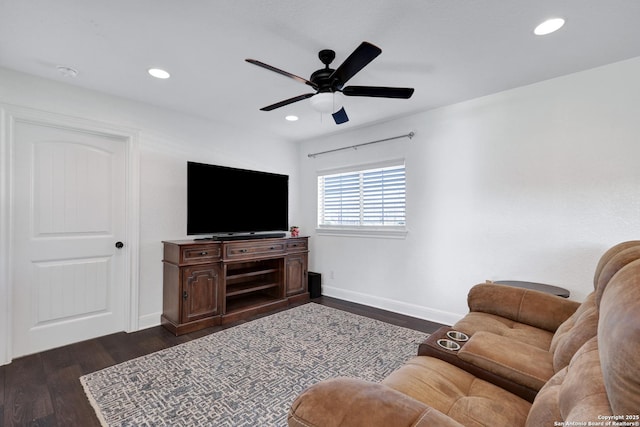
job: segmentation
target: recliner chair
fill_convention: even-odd
[[[537,393],[552,376],[566,366],[579,348],[597,333],[600,300],[612,276],[626,265],[640,258],[640,242],[634,245],[617,245],[615,251],[608,251],[601,264],[596,270],[595,289],[568,319],[557,328],[547,349],[523,342],[506,335],[500,335],[482,330],[482,324],[476,326],[476,331],[460,350],[455,352],[446,352],[434,346],[421,346],[419,354],[439,357],[459,366],[481,378],[494,383],[532,402]],[[547,316],[552,317],[554,305],[538,307],[536,315],[541,318]],[[504,293],[512,295],[514,290],[498,285],[492,291],[498,296]],[[562,304],[563,299],[543,294],[536,296],[543,300],[557,301]],[[471,293],[469,299],[472,300],[472,292],[485,286],[479,284]],[[522,298],[528,296],[532,299],[530,293],[522,293]],[[452,329],[459,330],[457,323]],[[434,338],[439,337],[436,331]]]
[[[555,333],[560,326],[576,313],[580,303],[540,292],[495,284],[478,284],[471,289],[468,296],[469,314],[452,326],[453,329],[463,332],[470,336],[481,331],[490,332],[546,350],[550,348]],[[596,266],[593,283],[595,292],[609,281],[612,276],[618,270],[605,269],[609,261],[619,253],[640,245],[640,239],[617,244],[604,253]]]

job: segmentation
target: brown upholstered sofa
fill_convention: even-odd
[[[518,288],[506,288],[502,285],[492,284],[480,284],[471,289],[468,297],[469,313],[462,319],[453,325],[454,329],[472,335],[480,331],[490,332],[514,340],[520,341],[547,351],[551,346],[554,335],[559,327],[572,316],[577,320],[579,303],[539,292]],[[593,281],[594,291],[589,297],[594,296],[596,291],[602,291],[610,279],[621,266],[611,265],[610,261],[620,253],[640,246],[640,239],[617,244],[605,252],[601,257],[596,267]],[[569,323],[562,326],[567,329]]]
[[[462,331],[472,337],[454,356],[458,359],[445,358],[481,378],[492,382],[532,402],[537,393],[552,376],[566,366],[579,348],[597,333],[600,300],[603,292],[613,275],[630,262],[640,259],[640,241],[632,241],[616,245],[604,254],[598,264],[594,277],[594,291],[580,304],[540,292],[489,284],[476,285],[470,292],[468,299],[470,313],[452,327],[453,330]],[[436,355],[428,346],[419,354]]]
[[[347,378],[337,378],[321,382],[304,391],[293,404],[289,416],[289,426],[532,426],[583,425],[611,421],[640,422],[640,284],[640,260],[631,261],[639,254],[638,243],[626,242],[602,258],[596,270],[595,291],[584,303],[547,321],[535,319],[534,310],[528,312],[524,300],[531,291],[521,294],[519,307],[511,321],[542,329],[550,333],[546,350],[540,341],[530,341],[519,332],[513,335],[496,333],[478,328],[469,332],[471,338],[461,349],[474,342],[494,344],[494,340],[510,340],[511,347],[536,349],[548,352],[546,362],[552,368],[551,377],[543,382],[533,403],[470,372],[436,357],[416,356],[378,384]],[[552,307],[545,296],[536,294],[532,297],[539,312]],[[507,319],[514,313],[493,312],[489,314]],[[485,354],[487,361],[498,356]],[[531,358],[525,365],[539,363]],[[514,353],[515,358],[522,357],[521,353]]]

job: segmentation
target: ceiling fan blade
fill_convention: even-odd
[[[349,86],[342,89],[343,94],[347,96],[381,97],[388,98],[396,98],[407,99],[411,97],[414,92],[414,88],[385,87],[371,86]]]
[[[332,73],[331,78],[332,80],[337,81],[340,87],[343,85],[357,73],[374,59],[382,52],[380,48],[368,42],[365,41],[360,44],[342,64]]]
[[[343,106],[341,109],[336,112],[332,114],[334,120],[337,125],[345,123],[349,121],[349,119]]]
[[[244,59],[250,63],[269,70],[293,79],[297,81],[308,85],[314,88],[314,89],[318,89],[318,86],[314,83],[304,78],[285,71],[272,66],[257,60],[251,59]]]
[[[315,95],[315,93],[308,93],[306,94],[301,95],[285,100],[281,101],[277,103],[264,107],[259,110],[263,111],[270,111],[290,104],[309,98]]]

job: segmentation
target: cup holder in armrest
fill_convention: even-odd
[[[453,330],[446,332],[447,337],[455,341],[465,342],[469,340],[469,336],[465,333]]]
[[[457,342],[447,339],[439,339],[438,341],[437,339],[437,344],[441,347],[447,350],[454,351],[456,351],[460,350],[461,346]]]
[[[439,358],[445,360],[450,357],[458,360],[458,353],[470,338],[470,336],[462,332],[454,330],[447,326],[443,326],[433,333],[418,347],[418,356],[429,356]]]
[[[502,388],[531,402],[532,402],[538,393],[538,391],[525,386],[501,375],[478,366],[472,363],[469,359],[465,360],[460,358],[460,351],[474,341],[471,334],[465,334],[468,339],[462,340],[466,337],[454,333],[464,334],[461,332],[453,330],[450,326],[443,326],[431,334],[419,345],[417,355],[439,359],[470,373],[483,380],[493,383]],[[474,350],[472,346],[469,350]]]

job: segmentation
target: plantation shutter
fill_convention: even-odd
[[[353,225],[358,225],[360,222],[360,180],[359,173],[350,173],[327,176],[323,178],[322,190],[323,203],[321,205],[322,219],[322,223],[330,224]]]
[[[372,227],[405,226],[405,207],[406,203],[405,192],[406,182],[404,164],[353,171],[322,175],[318,176],[318,223],[320,227],[340,226],[345,227]]]
[[[362,224],[375,226],[382,225],[400,225],[405,223],[405,171],[403,166],[399,167],[387,168],[363,172],[362,189],[363,204],[362,215]]]

